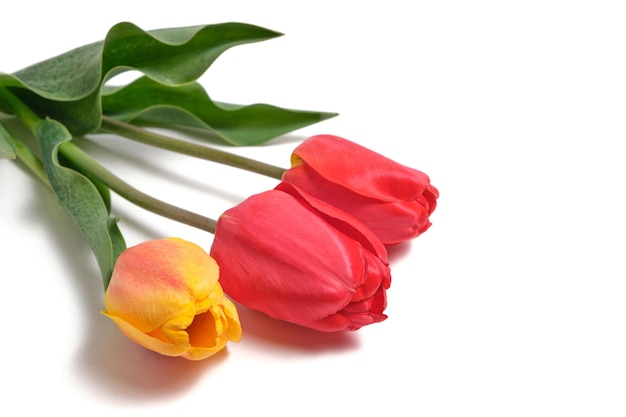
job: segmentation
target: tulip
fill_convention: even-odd
[[[391,280],[386,250],[378,238],[359,221],[343,211],[310,196],[290,184],[281,183],[275,189],[254,195],[221,215],[217,222],[211,254],[221,266],[221,282],[226,293],[237,302],[275,318],[322,331],[356,330],[363,326],[385,320],[386,292]]]
[[[200,247],[190,242],[176,238],[160,240],[151,240],[127,249],[118,257],[104,298],[105,310],[103,314],[112,319],[128,338],[146,348],[167,356],[180,356],[192,360],[204,359],[222,350],[228,341],[240,341],[241,329],[236,308],[225,296],[219,281],[219,265]]]
[[[415,237],[426,231],[431,225],[429,218],[436,206],[439,191],[430,184],[429,177],[420,171],[404,166],[360,145],[339,137],[330,135],[318,135],[307,139],[294,149],[291,160],[291,168],[285,171],[281,180],[292,184],[315,197],[325,201],[353,215],[369,227],[385,245],[394,245]]]

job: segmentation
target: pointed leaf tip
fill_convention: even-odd
[[[154,81],[147,77],[141,77],[127,86],[108,89],[102,97],[102,102],[104,114],[126,122],[175,127],[191,127],[211,131],[228,144],[242,146],[258,145],[281,135],[336,116],[338,113],[333,113],[288,109],[261,103],[246,106],[213,101],[198,82],[180,86],[167,86]]]
[[[183,85],[199,78],[221,54],[233,46],[271,39],[283,35],[277,32],[254,25],[235,22],[145,31],[130,22],[121,22],[111,28],[104,40],[79,47],[11,74],[0,74],[0,87],[10,86],[21,100],[39,115],[57,120],[75,135],[90,133],[99,127],[101,118],[100,91],[107,80],[117,74],[133,69],[142,72],[157,82],[169,85]]]

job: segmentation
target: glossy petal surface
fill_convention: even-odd
[[[350,319],[340,318],[330,319],[357,299],[370,297],[379,289],[388,287],[390,276],[384,246],[367,228],[346,213],[307,195],[289,184],[281,184],[277,189],[256,195],[224,213],[219,219],[211,254],[221,265],[221,281],[226,293],[240,303],[279,319],[322,330],[330,331],[359,328]],[[385,319],[381,310],[374,313],[377,322]]]
[[[226,298],[218,281],[219,269],[216,261],[195,244],[179,239],[166,239],[146,242],[126,250],[118,259],[108,288],[105,294],[105,315],[113,320],[128,338],[147,348],[169,356],[182,356],[188,359],[203,359],[221,350],[228,340],[237,341],[241,338],[241,329],[236,309],[233,303]]]
[[[439,192],[431,183],[429,177],[422,172],[402,165],[355,143],[339,137],[330,135],[319,135],[307,139],[295,149],[292,155],[292,167],[283,174],[283,181],[293,184],[304,191],[349,213],[364,223],[387,245],[396,244],[415,237],[427,230],[431,223],[429,217],[435,208]]]

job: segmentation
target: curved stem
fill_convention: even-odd
[[[60,153],[86,175],[91,176],[97,179],[116,193],[127,200],[143,208],[152,212],[171,219],[209,232],[215,234],[216,221],[193,212],[181,208],[162,201],[140,191],[133,187],[116,176],[94,160],[80,148],[71,142],[65,142],[59,148]]]
[[[157,199],[134,188],[119,178],[99,164],[72,142],[65,142],[59,146],[59,152],[77,167],[85,175],[95,178],[125,199],[145,209],[160,215],[214,234],[217,221],[178,207]],[[7,88],[0,87],[0,101],[12,112],[34,133],[40,120],[38,116],[11,92]],[[45,180],[46,184],[50,184],[42,168],[37,164],[38,160],[26,147],[16,146],[16,155],[23,157],[28,167],[33,170],[37,176]],[[121,129],[125,132],[129,129]]]
[[[285,170],[285,169],[209,147],[191,143],[155,133],[127,123],[103,115],[102,118],[101,130],[116,134],[142,143],[211,161],[243,169],[280,180]]]

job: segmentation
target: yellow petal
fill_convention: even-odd
[[[187,352],[188,348],[164,342],[155,337],[145,334],[132,325],[120,318],[109,314],[104,311],[102,313],[111,319],[130,340],[146,348],[167,356],[181,356]]]
[[[109,286],[105,294],[105,307],[108,312],[129,322],[142,331],[148,333],[171,319],[185,313],[190,303],[206,298],[216,285],[219,275],[219,269],[216,262],[196,244],[179,239],[170,239],[149,241],[128,249],[118,258]]]
[[[193,360],[204,359],[222,350],[229,340],[239,341],[241,337],[241,328],[235,305],[225,295],[218,281],[219,269],[215,260],[195,244],[179,239],[170,239],[149,241],[128,249],[119,257],[110,283],[105,295],[105,310],[103,314],[112,319],[128,338],[146,348],[168,356],[180,356]]]

